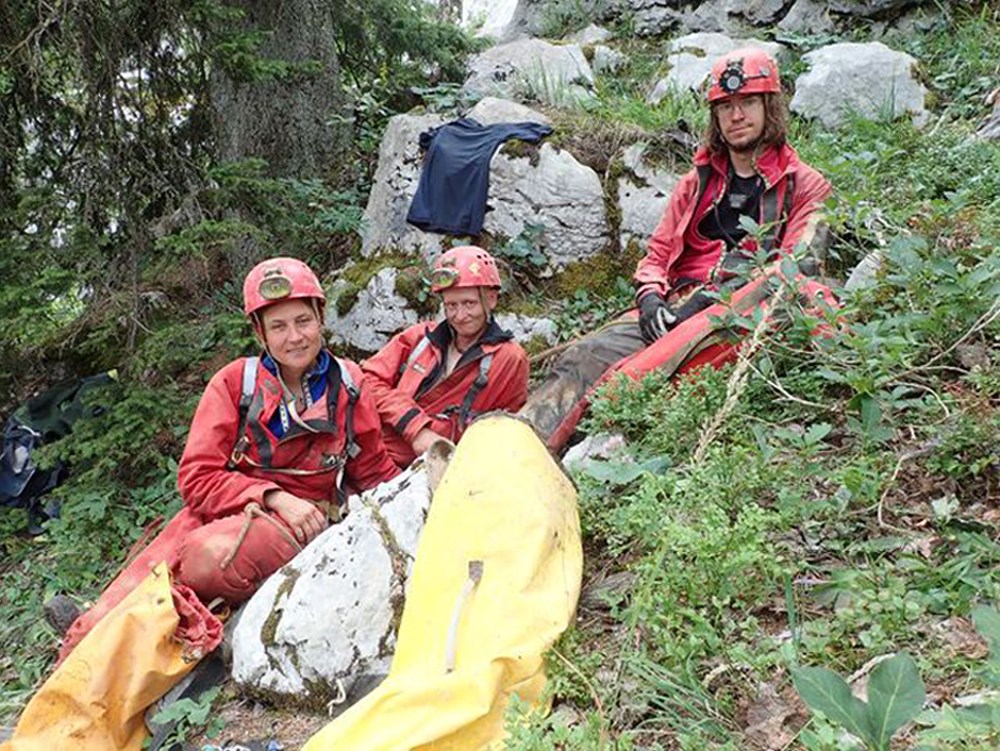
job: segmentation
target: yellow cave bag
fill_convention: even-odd
[[[582,557],[575,488],[529,425],[511,416],[497,414],[478,419],[463,436],[434,496],[409,585],[395,656],[388,678],[373,692],[310,739],[302,751],[402,751],[410,749],[471,751],[497,747],[502,743],[504,713],[512,692],[535,707],[543,707],[545,680],[543,654],[572,622],[581,583]]]
[[[89,632],[30,700],[19,720],[11,740],[0,745],[0,751],[139,751],[148,734],[143,720],[144,711],[189,672],[205,652],[217,646],[221,626],[196,600],[188,589],[172,587],[166,565],[162,563]],[[184,612],[185,620],[195,620],[196,643],[178,638],[178,626],[182,619],[178,607]]]

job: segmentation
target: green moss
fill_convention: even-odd
[[[395,291],[407,301],[408,305],[423,317],[432,316],[437,313],[439,306],[438,296],[430,291],[428,279],[428,271],[424,263],[411,263],[398,269],[395,284]]]
[[[299,570],[290,566],[276,592],[271,611],[261,628],[260,636],[262,644],[266,647],[274,646],[277,628],[283,612],[276,607],[279,600],[290,593],[301,574]]]
[[[354,260],[338,273],[333,303],[339,316],[345,316],[356,303],[360,293],[377,273],[386,268],[396,268],[401,270],[414,269],[423,270],[423,261],[396,251]],[[416,297],[413,291],[404,284],[401,290],[398,279],[404,275],[401,273],[397,278],[397,291],[412,305],[419,310],[419,305],[415,305],[412,296]]]
[[[550,291],[551,296],[559,299],[570,298],[579,290],[585,290],[600,296],[611,296],[615,294],[617,279],[621,277],[630,278],[634,272],[635,266],[641,254],[632,252],[617,253],[604,251],[586,259],[568,265],[553,281],[553,287]]]
[[[538,165],[541,143],[531,143],[518,139],[511,139],[503,144],[500,148],[501,153],[511,158],[519,158],[528,159],[532,166]]]
[[[530,357],[545,351],[551,346],[543,336],[535,335],[525,342],[521,342],[522,346]]]
[[[519,293],[512,292],[502,296],[498,312],[515,314],[535,317],[548,315],[549,311],[548,307],[544,300],[536,293],[526,291]]]

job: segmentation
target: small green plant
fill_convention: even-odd
[[[868,684],[868,702],[863,701],[854,696],[848,683],[837,673],[823,667],[801,667],[792,669],[794,685],[804,702],[812,709],[821,713],[861,740],[870,751],[888,751],[892,737],[898,729],[915,718],[922,708],[926,697],[924,686],[915,663],[908,653],[901,652],[877,665],[871,673]]]
[[[957,706],[945,705],[939,710],[931,710],[918,717],[918,722],[931,726],[920,734],[920,749],[959,748],[996,748],[1000,742],[1000,700],[994,692],[985,692],[980,700]],[[995,607],[979,606],[972,613],[976,629],[989,643],[989,652],[985,667],[978,672],[983,683],[993,689],[1000,688],[1000,612]]]
[[[517,275],[536,276],[548,266],[548,257],[542,249],[544,245],[545,225],[540,223],[526,222],[520,234],[506,242],[493,248],[493,254],[509,264],[512,274]]]
[[[183,745],[188,739],[199,733],[203,733],[208,739],[213,739],[220,734],[224,726],[224,722],[218,714],[212,715],[213,705],[219,694],[221,688],[217,687],[205,691],[197,699],[183,698],[170,704],[156,713],[152,719],[152,724],[161,726],[174,723],[172,730],[162,742],[161,748],[172,748],[177,744]],[[148,741],[144,747],[148,748]]]

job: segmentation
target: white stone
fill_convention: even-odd
[[[734,39],[722,33],[696,33],[677,38],[668,45],[667,63],[671,66],[667,75],[656,83],[652,92],[646,99],[651,104],[657,104],[671,91],[683,92],[688,90],[700,92],[708,80],[712,65],[716,59],[734,50],[746,47],[762,48],[773,57],[777,56],[783,47],[779,44],[751,38],[743,39]]]
[[[347,285],[342,282],[335,283],[330,293],[326,311],[325,326],[331,330],[331,340],[336,344],[346,344],[366,352],[375,352],[382,348],[396,332],[417,322],[418,314],[408,306],[408,302],[396,290],[397,268],[387,267],[377,272],[358,294],[356,302],[345,315],[340,316],[337,311],[337,301]]]
[[[439,115],[420,115],[402,114],[390,118],[380,146],[379,158],[363,220],[361,255],[369,257],[382,250],[421,254],[425,257],[432,257],[441,251],[441,235],[426,233],[407,223],[406,216],[417,188],[422,167],[422,153],[419,147],[419,137],[422,132],[441,125],[446,121]]]
[[[473,31],[476,36],[483,37],[490,37],[500,40],[506,40],[512,32],[512,26],[518,6],[520,0],[463,0],[462,5],[461,23],[463,27]]]
[[[535,159],[508,156],[500,151],[493,158],[488,204],[492,209],[485,214],[484,229],[494,237],[514,238],[521,234],[528,223],[543,225],[542,248],[554,268],[559,269],[574,261],[591,257],[601,251],[607,243],[609,231],[600,178],[592,169],[580,163],[567,151],[557,149],[548,143],[543,143]]]
[[[610,47],[603,45],[595,45],[593,54],[592,65],[594,72],[598,74],[607,72],[612,73],[616,72],[624,67],[628,61],[626,55]]]
[[[828,128],[836,128],[852,113],[874,120],[891,119],[909,114],[918,125],[927,119],[925,105],[926,89],[915,77],[916,60],[908,54],[893,50],[879,42],[865,43],[839,43],[821,48],[802,56],[811,68],[796,80],[796,92],[790,104],[791,110],[804,116],[818,119]]]
[[[827,4],[818,0],[797,0],[779,22],[777,26],[784,31],[802,34],[815,34],[830,33],[834,28]]]
[[[650,236],[660,221],[679,178],[675,173],[653,168],[644,161],[643,156],[648,146],[640,142],[630,146],[624,151],[624,165],[635,177],[623,176],[618,179],[618,200],[621,218],[620,225],[620,243],[624,249],[632,241],[644,249]]]
[[[469,64],[470,73],[462,89],[469,94],[527,101],[538,101],[558,107],[573,107],[593,97],[594,76],[579,44],[554,45],[539,39],[523,39],[491,48],[474,57]]]
[[[621,434],[600,433],[589,435],[568,449],[562,459],[563,466],[568,470],[573,471],[583,468],[591,460],[608,460],[621,452],[627,445],[625,438]]]
[[[528,342],[536,337],[541,337],[548,345],[554,345],[558,340],[558,331],[555,322],[546,318],[538,318],[524,315],[508,313],[500,313],[495,316],[498,325],[503,329],[509,331],[513,334],[516,341],[523,344]]]
[[[852,270],[844,286],[845,290],[852,292],[873,287],[877,284],[878,274],[883,265],[883,253],[879,248],[868,253]]]
[[[485,126],[502,123],[527,122],[538,122],[549,125],[553,124],[551,118],[539,111],[513,101],[494,97],[485,97],[470,110],[467,116]]]
[[[593,44],[606,41],[613,36],[611,31],[595,24],[591,24],[585,28],[571,34],[566,37],[567,41],[574,42],[582,46]]]
[[[423,466],[419,464],[393,480],[350,500],[350,512],[345,520],[324,532],[293,560],[269,578],[245,606],[233,636],[233,680],[252,693],[303,705],[320,705],[343,690],[347,698],[344,708],[373,687],[389,670],[405,589],[431,498]]]
[[[746,0],[736,3],[730,3],[730,9],[742,16],[756,26],[765,26],[773,24],[782,17],[786,4],[786,0]]]

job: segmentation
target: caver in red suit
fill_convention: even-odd
[[[448,250],[438,258],[432,276],[432,291],[442,294],[446,319],[439,323],[418,323],[395,336],[379,353],[363,362],[361,366],[375,398],[382,421],[384,441],[394,461],[401,467],[408,466],[426,447],[421,440],[441,436],[457,442],[474,416],[492,410],[518,411],[526,401],[529,364],[525,351],[491,317],[501,280],[494,259],[484,250],[472,245]]]
[[[196,410],[178,472],[178,486],[185,506],[148,545],[131,560],[90,610],[77,618],[65,635],[59,659],[65,658],[86,633],[161,561],[167,561],[175,581],[191,588],[205,604],[220,598],[230,605],[246,600],[266,578],[294,556],[332,520],[338,519],[348,493],[367,489],[399,474],[382,441],[378,411],[356,363],[337,359],[321,345],[323,290],[312,271],[297,259],[277,258],[262,262],[249,273],[244,288],[245,307],[266,350],[261,358],[241,358],[226,365],[212,377]]]
[[[728,54],[714,63],[708,99],[712,106],[712,126],[707,142],[694,155],[694,167],[678,183],[634,276],[638,309],[586,336],[561,355],[539,389],[533,392],[521,414],[531,421],[555,451],[564,447],[587,407],[594,389],[620,371],[636,378],[654,369],[679,374],[707,364],[718,366],[735,359],[739,345],[737,333],[720,328],[719,319],[732,312],[748,315],[771,295],[777,278],[783,277],[780,260],[797,248],[817,251],[822,205],[832,191],[823,176],[803,162],[784,139],[783,122],[773,111],[782,107],[777,63],[760,49],[743,49]],[[829,289],[797,272],[796,279],[801,304],[812,309],[836,302]],[[744,216],[760,226],[759,241],[740,222]],[[761,271],[751,270],[761,249],[770,264]],[[717,302],[717,293],[725,289],[734,294],[728,305]],[[818,265],[814,269],[799,265],[803,272],[816,273]]]

